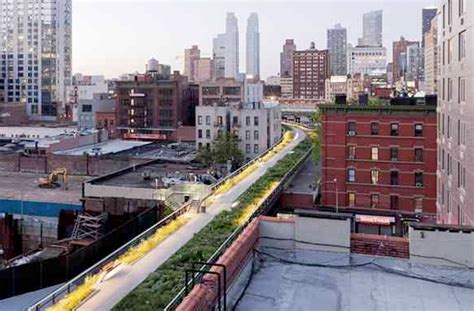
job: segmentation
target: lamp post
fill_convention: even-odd
[[[338,191],[337,178],[334,178],[335,190],[336,207],[336,213],[338,213],[339,206],[338,201]]]

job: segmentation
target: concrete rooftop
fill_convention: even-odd
[[[348,268],[331,268],[285,263],[263,254],[256,255],[264,261],[256,265],[257,269],[247,290],[236,310],[243,310],[273,311],[280,310],[424,310],[474,310],[474,270],[437,266],[410,264],[407,260],[384,257],[376,257],[350,254],[303,250],[279,250],[260,247],[261,250],[276,257],[304,263],[317,263],[327,265],[348,265],[351,261],[352,265],[374,262],[388,271],[373,265]],[[392,273],[393,271],[432,279],[458,282],[471,287],[467,288],[436,283]]]

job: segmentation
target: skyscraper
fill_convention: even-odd
[[[341,27],[341,24],[336,24],[334,27],[327,30],[327,47],[329,51],[330,61],[331,75],[347,75],[347,33],[346,28]]]
[[[366,46],[375,46],[379,47],[382,46],[382,33],[383,29],[382,22],[382,18],[383,10],[377,10],[375,11],[371,11],[363,14],[363,37],[359,41],[359,45]]]
[[[237,78],[239,75],[239,37],[237,19],[234,13],[228,12],[226,20],[226,32],[223,34],[219,34],[213,41],[213,48],[214,70],[216,78],[226,77],[233,78]]]
[[[287,39],[286,38],[284,46],[283,44],[283,50],[280,54],[280,76],[283,77],[292,77],[293,75],[293,52],[296,51],[296,46],[293,39]]]
[[[66,87],[71,84],[71,29],[72,11],[71,0],[46,1],[38,0],[13,0],[7,1],[1,0],[0,8],[0,103],[11,103],[18,102],[25,103],[27,113],[30,117],[48,119],[52,119],[64,115],[67,96]]]
[[[258,15],[255,13],[251,13],[249,17],[247,22],[246,43],[246,71],[247,75],[251,75],[254,77],[260,77],[260,39],[258,19]]]
[[[399,41],[394,41],[393,44],[393,83],[399,82],[402,76],[406,78],[407,62],[407,47],[418,42],[414,41],[410,41],[406,40],[402,35]]]
[[[438,39],[437,41],[438,33],[437,25],[438,23],[438,18],[436,17],[431,20],[431,30],[425,34],[424,39],[425,44],[424,51],[424,91],[428,94],[438,94],[438,67],[439,63],[438,46]]]
[[[438,104],[438,157],[437,214],[439,223],[470,226],[474,226],[474,141],[472,137],[474,122],[474,89],[473,85],[474,77],[474,56],[472,48],[474,38],[472,30],[473,26],[474,1],[466,0],[460,1],[443,0],[439,2],[441,14],[438,18],[438,46],[442,47],[440,51],[440,70]]]
[[[425,58],[424,54],[425,42],[425,36],[431,29],[431,22],[437,14],[437,8],[435,7],[431,7],[427,8],[423,8],[422,11],[422,34],[421,47],[422,51],[421,56],[421,66],[420,79],[425,82]]]
[[[406,57],[407,57],[406,62],[406,80],[421,80],[422,72],[422,50],[419,42],[415,42],[407,46]]]
[[[190,81],[194,81],[195,79],[195,73],[194,62],[200,58],[200,51],[197,45],[193,45],[190,49],[185,49],[184,70],[184,75],[187,76]]]

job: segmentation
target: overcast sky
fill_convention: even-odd
[[[298,49],[308,49],[310,41],[314,41],[318,49],[326,48],[326,29],[339,22],[348,29],[348,42],[355,45],[362,32],[362,14],[367,11],[379,9],[383,9],[383,40],[391,58],[391,43],[402,35],[411,40],[421,40],[421,9],[436,4],[437,0],[324,0],[302,1],[203,1],[113,0],[73,0],[73,71],[88,74],[102,74],[109,78],[117,77],[121,74],[138,71],[143,73],[147,59],[154,57],[161,63],[170,64],[173,69],[182,71],[184,50],[195,43],[201,48],[201,55],[212,56],[212,39],[216,34],[224,32],[226,12],[235,12],[239,22],[240,40],[240,68],[243,73],[245,66],[245,35],[247,18],[251,12],[257,12],[259,17],[261,45],[261,74],[263,78],[279,73],[279,54],[286,38],[294,38]]]

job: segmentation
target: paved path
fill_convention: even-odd
[[[280,159],[290,152],[305,136],[304,132],[298,129],[294,129],[296,134],[292,142],[291,142],[277,154],[265,163],[260,163],[258,168],[243,180],[226,192],[217,196],[209,207],[208,205],[206,213],[193,215],[191,220],[142,258],[132,265],[124,265],[111,272],[97,288],[97,292],[85,302],[82,305],[78,310],[84,311],[95,310],[109,310],[137,286],[144,281],[147,276],[153,272],[191,239],[195,233],[199,232],[204,227],[217,215],[225,209],[229,209],[239,196]]]

